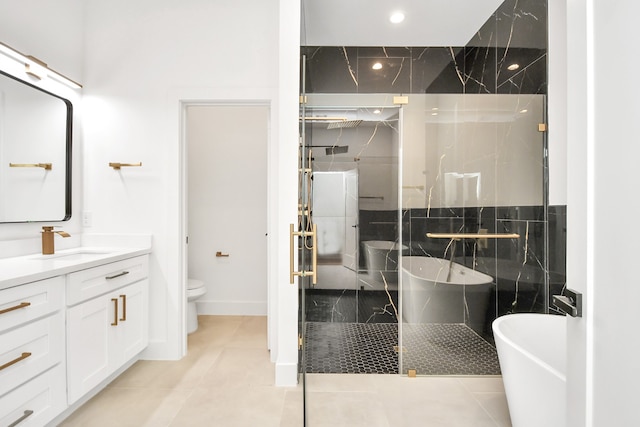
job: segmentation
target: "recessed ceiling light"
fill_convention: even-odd
[[[440,113],[436,112],[431,113],[432,116],[436,116]]]
[[[391,14],[389,19],[391,23],[397,24],[403,22],[405,18],[405,16],[403,12],[399,11],[396,11]]]
[[[378,70],[382,69],[383,66],[382,65],[380,62],[377,62],[373,64],[372,69],[374,70]]]
[[[527,109],[523,109],[519,111],[521,112],[519,113],[523,114],[528,112],[528,111]]]
[[[434,107],[433,106],[432,111],[437,111],[440,109],[438,107]]]
[[[520,65],[516,63],[513,63],[507,67],[508,70],[513,71],[518,70],[520,67]]]
[[[373,114],[377,114],[375,115],[381,114],[381,110],[379,109],[377,109],[373,111]]]

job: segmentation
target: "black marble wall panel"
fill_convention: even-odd
[[[478,31],[466,46],[422,47],[328,47],[308,46],[302,47],[302,54],[306,55],[306,92],[312,93],[458,93],[545,94],[547,89],[547,2],[538,0],[506,0]],[[371,67],[378,62],[382,68],[375,70]],[[508,69],[512,64],[519,64],[516,70]]]

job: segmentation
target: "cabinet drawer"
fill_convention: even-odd
[[[67,305],[71,306],[81,302],[138,281],[148,276],[148,255],[137,257],[103,265],[98,267],[92,268],[71,273],[67,277]]]
[[[64,367],[62,363],[56,366],[0,398],[0,426],[7,426],[12,425],[21,419],[17,426],[22,427],[40,427],[45,425],[66,409]]]
[[[62,276],[52,278],[6,289],[0,291],[0,333],[35,319],[45,316],[63,308],[65,278]]]
[[[54,314],[12,330],[0,335],[0,396],[1,396],[55,365],[64,361],[64,327],[65,323],[62,310]]]

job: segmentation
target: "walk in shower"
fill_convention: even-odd
[[[564,285],[562,247],[549,241],[563,243],[562,212],[549,209],[546,106],[546,2],[505,0],[464,47],[302,46],[301,137],[301,182],[306,196],[301,199],[301,216],[317,227],[315,246],[300,238],[303,265],[317,273],[315,282],[301,280],[301,369],[307,373],[369,373],[410,375],[500,375],[500,370],[490,325],[496,317],[515,312],[551,312],[550,295]],[[313,263],[303,253],[313,245],[317,252]]]

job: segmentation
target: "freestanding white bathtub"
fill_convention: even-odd
[[[566,317],[557,315],[526,313],[519,313],[500,317],[493,322],[492,326],[504,383],[507,400],[513,427],[565,427],[566,353]]]
[[[403,252],[408,250],[408,247],[393,241],[388,241],[372,240],[370,241],[363,241],[365,264],[370,275],[380,276],[380,272],[385,273],[385,279],[397,282],[398,259],[400,248]]]
[[[417,256],[407,256],[402,258],[402,317],[405,323],[465,323],[475,330],[482,329],[485,319],[491,290],[493,286],[493,278],[485,274],[448,260],[437,258]],[[450,265],[452,270],[449,278],[449,271]]]

